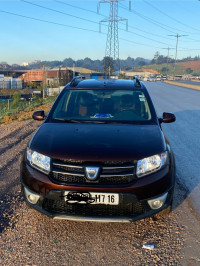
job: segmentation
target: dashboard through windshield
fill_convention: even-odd
[[[146,96],[144,91],[138,90],[127,90],[101,89],[67,89],[60,99],[55,108],[51,117],[53,120],[57,120],[67,122],[80,122],[109,123],[113,122],[130,123],[143,123],[152,121],[152,113]]]

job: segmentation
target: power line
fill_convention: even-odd
[[[47,7],[37,4],[33,3],[30,2],[25,0],[22,0],[20,1],[31,5],[37,6],[37,7],[52,11],[53,12],[60,13],[60,14],[69,16],[79,19],[89,22],[96,24],[100,24],[99,23],[94,21],[79,17],[80,16],[75,16],[68,13],[67,13],[57,10]],[[163,44],[167,44],[159,41],[156,41],[143,35],[139,34],[129,31],[127,32],[129,32],[136,35],[152,41],[157,42]],[[56,2],[71,6],[72,6],[72,5],[65,3],[64,3],[60,1],[54,0]],[[93,12],[93,11],[81,8],[78,9],[82,9],[86,11],[95,13],[96,15],[96,12]],[[121,29],[119,30],[125,30],[123,29],[119,28]],[[73,7],[75,7],[74,4]],[[108,27],[105,25],[104,25],[104,26]]]
[[[168,44],[163,42],[152,39],[141,34],[136,33],[129,30],[125,32],[127,32],[133,34],[137,36],[139,36],[148,40],[150,40],[154,42],[166,45],[168,45]],[[118,28],[121,30],[126,31],[124,29]]]
[[[73,26],[69,25],[56,22],[54,22],[50,21],[37,18],[32,17],[19,14],[17,14],[15,13],[2,10],[0,10],[0,12],[15,16],[16,16],[28,19],[37,21],[42,22],[44,22],[49,24],[53,24],[55,25],[67,27],[75,29],[87,31],[92,32],[98,33],[100,32],[95,30],[89,29],[88,29],[80,27]],[[105,33],[101,33],[103,32],[100,33],[105,35]]]
[[[64,2],[57,0],[53,0],[53,1],[58,3],[61,4],[69,6],[75,8],[88,12],[95,14],[96,14],[98,13],[97,12],[84,8],[77,6]],[[99,15],[105,17],[103,14],[99,13],[97,14]]]
[[[160,47],[149,45],[140,43],[125,39],[120,37],[119,39],[127,42],[139,45],[147,47],[152,47],[153,48],[160,49]]]
[[[127,11],[131,12],[143,19],[148,21],[153,24],[169,32],[173,33],[175,32],[169,29],[170,28],[177,31],[177,30],[179,31],[183,31],[181,30],[179,30],[178,29],[168,26],[162,23],[152,19],[136,11],[132,10],[130,10],[125,6],[121,4],[120,3],[120,7],[126,10]],[[184,30],[183,32],[185,32]]]
[[[178,50],[181,51],[199,51],[200,49],[196,48],[198,49],[190,49],[186,48],[182,48]]]
[[[155,6],[151,3],[147,2],[149,1],[143,0],[143,2],[144,2],[159,12],[164,15],[180,24],[194,30],[199,31],[200,31],[200,30],[192,27],[174,18],[164,12]]]
[[[65,24],[54,22],[37,18],[23,15],[15,13],[2,10],[0,10],[1,13],[3,13],[14,16],[20,17],[26,19],[42,22],[49,24],[51,24],[59,26],[67,27],[80,30],[91,32],[98,33],[104,35],[108,35],[105,33],[101,32],[101,33],[98,31],[90,29],[88,29],[80,27],[73,26]],[[138,43],[130,40],[119,38],[127,42],[129,42],[131,43],[140,45],[145,46],[156,48],[160,48],[159,47],[147,45],[146,44]]]
[[[188,39],[192,41],[185,41],[188,42],[200,42],[200,40],[198,40],[191,38],[185,37]]]
[[[151,33],[142,29],[142,30],[136,27],[130,25],[127,27],[135,29],[141,32],[142,31],[144,33],[154,36],[161,38],[162,38],[166,39],[171,40],[170,38],[166,38],[166,36],[164,36],[157,34],[151,32]]]
[[[57,0],[53,0],[53,1],[58,3],[61,4],[69,6],[77,9],[84,10],[84,11],[99,15],[105,17],[107,17],[99,12],[97,12],[84,8],[80,7],[70,4]],[[166,39],[170,39],[168,38],[165,37],[167,36],[163,36],[158,34],[147,32],[149,31],[142,30],[142,32],[150,35]],[[138,28],[130,25],[128,25],[128,28],[132,28],[137,30],[141,32],[141,29]],[[123,22],[121,21],[118,22],[121,24],[123,24]],[[145,37],[146,36],[140,35],[137,36]],[[129,29],[128,32],[130,32]],[[121,30],[123,30],[122,28]]]
[[[120,30],[128,32],[141,37],[146,39],[149,40],[153,41],[158,43],[167,45],[166,43],[154,40],[145,36],[141,34],[136,33],[129,30],[125,30],[121,28],[119,28]],[[84,8],[82,8],[69,4],[63,2],[58,0],[54,0],[55,2],[70,6],[76,8],[96,14],[96,12],[94,11],[89,10]],[[160,35],[152,34],[150,35],[152,35],[164,38],[166,39],[166,37]],[[128,27],[131,28],[133,28],[141,31],[142,30],[135,27],[129,25]],[[96,23],[98,22],[91,21],[91,22]],[[99,11],[97,14],[100,15]],[[54,11],[52,8],[51,11]],[[150,34],[147,32],[146,32],[146,33]],[[118,21],[121,22],[123,21]],[[27,2],[26,0],[25,2]],[[104,16],[103,14],[102,16]],[[106,26],[105,24],[104,26]]]
[[[26,19],[42,22],[59,26],[62,26],[71,28],[75,29],[82,30],[90,32],[98,33],[103,35],[107,35],[106,33],[102,32],[101,33],[98,31],[90,29],[83,28],[69,25],[55,22],[50,21],[37,18],[23,15],[15,13],[2,10],[0,10],[1,13],[5,13],[6,14],[15,16],[24,18],[25,19]],[[160,48],[158,47],[149,45],[132,41],[130,40],[119,38],[120,39],[121,39],[127,42],[144,46],[156,48]]]
[[[57,0],[53,0],[53,1],[58,3],[61,4],[73,7],[74,8],[75,8],[86,11],[87,12],[88,12],[102,16],[104,16],[104,17],[106,16],[98,12],[97,13],[94,11],[84,8],[83,8],[73,5]],[[142,32],[150,35],[162,38],[171,40],[170,38],[166,38],[166,36],[163,36],[158,34],[147,32],[149,31],[142,30]],[[128,25],[128,28],[132,28],[137,30],[141,32],[141,29],[138,28],[130,25]],[[143,36],[145,35],[138,34],[134,32],[135,35],[137,35],[147,39],[151,40],[153,39],[148,39],[150,38]],[[118,22],[121,24],[123,24],[123,22],[121,21]],[[129,29],[128,32],[129,32],[133,33]],[[122,29],[118,28],[121,30],[124,30]],[[155,41],[154,39],[153,41]],[[162,44],[164,44],[163,42]]]
[[[66,27],[74,29],[86,31],[91,32],[98,33],[104,35],[106,35],[106,33],[102,32],[100,33],[99,31],[86,28],[78,27],[66,24],[55,22],[47,20],[37,18],[23,15],[7,11],[3,10],[0,10],[1,13],[5,13],[5,14],[19,17],[30,20],[41,22],[53,25],[59,26]],[[118,38],[121,40],[131,43],[136,44],[141,46],[150,47],[158,49],[160,49],[160,47],[147,44],[137,42],[123,38]],[[200,50],[198,49],[186,49],[183,51],[190,50]]]
[[[50,8],[37,4],[29,2],[30,1],[23,0],[19,0],[22,2],[35,6],[48,10],[52,11],[53,12],[59,13],[60,14],[65,15],[76,18],[77,19],[78,19],[92,23],[96,24],[100,24],[99,23],[88,19],[82,18],[78,16],[72,15],[71,14],[60,11]]]
[[[92,20],[84,19],[86,18],[80,18],[82,17],[72,15],[68,13],[66,13],[62,11],[57,10],[47,7],[43,6],[38,4],[32,3],[26,0],[21,0],[21,2],[23,2],[40,8],[44,8],[43,9],[58,13],[60,13],[60,14],[69,16],[79,19],[96,24],[100,24],[99,23]],[[127,30],[125,31],[129,31],[128,32],[141,37],[151,41],[166,45],[167,45],[166,43],[159,41],[154,40],[145,36],[144,35],[133,32]],[[55,0],[55,2],[61,3],[64,4],[71,6],[72,6],[72,5],[64,3],[60,1]],[[93,12],[93,11],[81,8],[79,8],[84,10],[86,11]],[[124,29],[119,28],[119,29],[124,31]],[[109,27],[107,26],[103,24],[104,26]],[[120,20],[118,21],[122,21],[124,20]],[[75,7],[74,4],[73,7]],[[94,12],[95,14],[97,13],[95,12]],[[105,20],[104,21],[105,23]]]
[[[53,0],[53,1],[58,3],[61,4],[75,8],[81,10],[95,14],[105,17],[105,15],[100,13],[101,12],[98,12],[84,8],[74,5],[67,3],[57,0]],[[143,28],[142,32],[147,34],[150,35],[162,38],[171,40],[170,38],[166,38],[166,36],[164,36],[150,32],[146,31]],[[129,24],[128,27],[129,28],[135,29],[139,31],[141,31],[141,29],[136,27]],[[199,42],[199,40],[197,40],[190,38],[186,38],[197,42]],[[119,21],[120,24],[123,24],[123,22]],[[129,12],[131,9],[129,5],[129,7]],[[140,36],[144,37],[143,35]],[[128,31],[130,32],[129,29]],[[129,2],[130,4],[130,1]]]

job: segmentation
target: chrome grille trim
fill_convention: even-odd
[[[101,173],[100,177],[104,178],[109,177],[118,177],[122,176],[120,177],[127,176],[133,176],[133,174],[117,174],[109,175],[111,174],[102,175]]]
[[[59,166],[72,168],[76,168],[83,169],[83,168],[84,167],[75,165],[63,164],[57,163],[53,163],[54,166]]]
[[[85,175],[84,174],[74,173],[62,171],[55,171],[54,169],[53,173],[59,174],[70,175],[75,176],[79,176],[84,177]]]
[[[103,171],[105,168],[105,170],[109,170],[122,169],[134,169],[134,166],[130,165],[132,166],[123,166],[109,167],[102,167]]]

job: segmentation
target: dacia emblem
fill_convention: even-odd
[[[85,167],[85,171],[87,179],[93,181],[97,179],[99,172],[100,168],[98,167]]]

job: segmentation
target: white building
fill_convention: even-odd
[[[4,75],[0,75],[0,89],[22,89],[22,79],[9,77],[4,77]]]
[[[146,78],[152,75],[152,72],[144,71],[145,72],[141,71],[120,71],[120,74],[124,74],[126,76],[131,78],[135,76],[138,76],[140,78]]]

